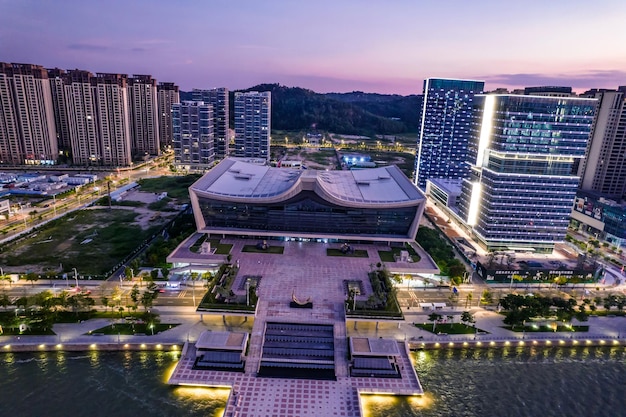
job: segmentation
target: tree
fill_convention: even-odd
[[[141,299],[141,303],[144,308],[145,311],[152,307],[154,301],[154,297],[152,293],[146,291],[142,294]]]
[[[106,296],[102,296],[104,297],[101,297],[101,302],[102,306],[106,309],[104,310],[107,311],[109,306],[109,300]]]
[[[39,279],[39,275],[33,272],[30,272],[26,274],[25,277],[26,280],[31,282],[32,286],[34,286],[34,282],[38,280]]]
[[[155,300],[158,295],[158,290],[159,288],[157,284],[153,281],[152,281],[148,284],[147,288],[147,292],[148,292],[152,293]]]
[[[206,279],[206,286],[208,289],[209,285],[209,284],[213,277],[213,275],[211,272],[207,271],[202,274],[202,277],[205,281]]]
[[[0,296],[0,306],[4,309],[6,309],[11,304],[9,296],[5,293],[2,293]]]
[[[428,316],[428,320],[433,322],[433,326],[432,330],[433,334],[435,331],[436,323],[440,321],[442,319],[442,315],[434,312]]]
[[[468,327],[470,323],[471,324],[475,323],[475,319],[473,315],[468,311],[464,311],[461,315],[461,322],[465,324],[466,327]]]
[[[152,271],[151,269],[150,275],[153,281],[154,280],[158,279],[159,270],[157,269],[153,269]]]
[[[453,315],[447,315],[446,317],[448,321],[449,319],[450,323],[453,323],[454,317]]]
[[[493,295],[491,291],[487,289],[484,289],[481,298],[481,303],[484,304],[489,304],[493,303]]]
[[[168,268],[164,267],[162,268],[161,269],[161,274],[165,280],[166,279],[167,279],[170,272],[170,270]]]
[[[473,294],[471,292],[467,294],[466,299],[466,303],[465,308],[467,309],[469,304],[470,307],[473,298]]]
[[[463,275],[467,272],[465,267],[462,262],[455,258],[448,262],[448,273],[450,278],[456,282],[460,283],[462,281]]]
[[[121,299],[122,293],[120,288],[118,287],[120,286],[115,286],[111,294],[111,299],[115,304],[120,305],[121,303]]]
[[[132,288],[130,293],[130,297],[132,301],[135,305],[139,302],[139,292],[140,294],[139,288],[137,284],[134,284]]]
[[[130,266],[126,266],[124,269],[124,273],[126,281],[127,280],[131,280],[133,276],[133,270]]]

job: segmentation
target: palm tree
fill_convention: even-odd
[[[433,334],[435,331],[436,323],[442,319],[442,315],[434,312],[428,316],[428,320],[433,322],[433,326],[432,330]]]

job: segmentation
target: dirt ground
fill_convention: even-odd
[[[164,218],[175,216],[178,212],[158,212],[142,207],[130,207],[118,206],[118,207],[134,211],[139,214],[135,221],[138,224],[145,230],[158,219],[160,224]],[[131,191],[123,195],[122,201],[135,201],[149,204],[158,201],[159,197],[159,193],[143,192],[136,190],[131,190]]]

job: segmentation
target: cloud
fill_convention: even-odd
[[[109,50],[109,47],[103,45],[84,43],[74,43],[76,44],[71,44],[67,46],[68,48],[69,49],[82,51],[101,52]]]
[[[484,75],[476,78],[485,80],[491,84],[502,84],[508,86],[535,86],[546,85],[569,86],[576,88],[612,87],[614,88],[625,83],[626,79],[626,71],[620,70],[603,70],[594,69],[576,73],[545,74],[537,73],[523,73],[501,74]]]

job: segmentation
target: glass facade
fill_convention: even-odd
[[[426,186],[426,180],[433,178],[459,179],[466,178],[469,172],[467,161],[468,142],[471,136],[471,131],[474,119],[473,103],[475,94],[483,93],[484,82],[479,81],[444,79],[427,79],[424,83],[424,94],[421,117],[420,132],[417,149],[418,153],[415,164],[415,184],[423,190]]]
[[[594,118],[597,102],[593,99],[512,95],[489,95],[476,97],[480,103],[479,120],[473,131],[469,154],[473,165],[470,177],[464,181],[459,199],[459,214],[472,226],[477,237],[491,250],[505,250],[515,248],[526,248],[541,251],[551,251],[555,242],[564,240],[579,181],[577,171],[580,159],[584,156]]]
[[[412,224],[416,217],[419,205],[397,208],[352,208],[331,204],[312,191],[303,191],[289,200],[270,204],[260,204],[252,202],[227,202],[198,196],[198,203],[207,229],[228,229],[245,230],[247,235],[256,232],[278,232],[286,235],[293,234],[353,235],[362,237],[371,236],[402,238],[410,237]]]

